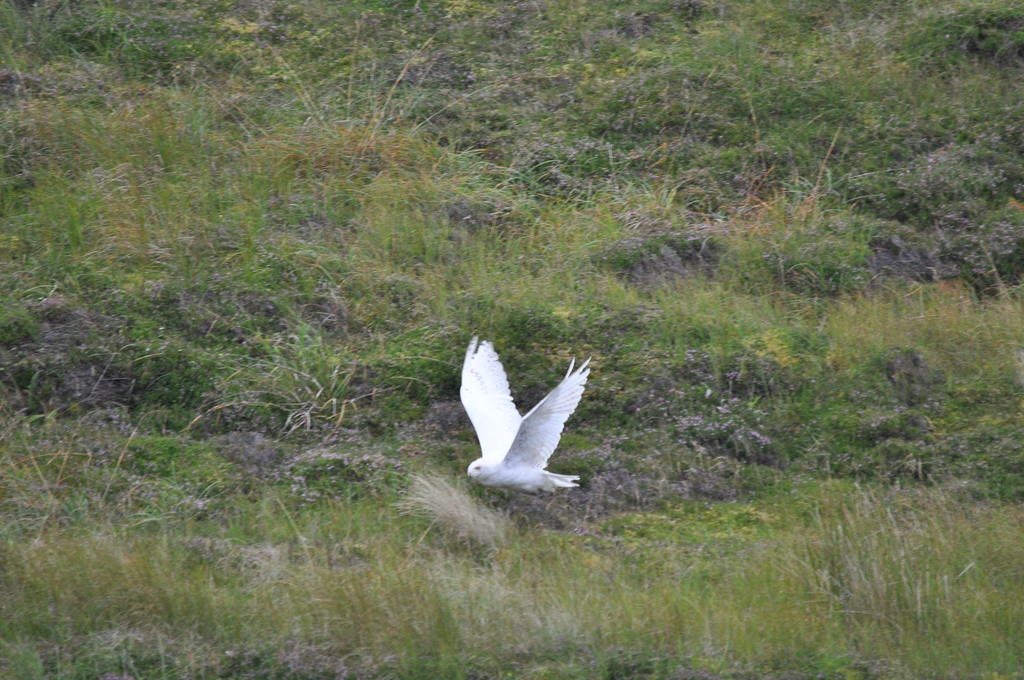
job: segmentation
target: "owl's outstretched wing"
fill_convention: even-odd
[[[565,378],[524,417],[504,461],[505,465],[524,465],[541,469],[545,467],[549,458],[557,446],[566,420],[575,410],[582,396],[589,372],[589,358],[574,371],[575,360],[571,363]]]
[[[487,341],[479,342],[475,336],[468,346],[464,361],[460,394],[461,400],[478,436],[483,457],[487,462],[499,463],[508,451],[519,429],[522,419],[514,404],[505,372],[491,343]]]

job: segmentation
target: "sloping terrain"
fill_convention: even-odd
[[[1024,650],[1023,605],[999,595],[1023,587],[1024,395],[1024,10],[1008,0],[931,2],[714,0],[570,1],[31,2],[4,0],[0,17],[0,671],[14,677],[420,677],[795,678],[1014,677]],[[495,342],[522,411],[555,384],[571,357],[594,357],[589,387],[552,461],[552,471],[581,474],[583,487],[545,498],[457,488],[453,497],[512,516],[499,542],[409,511],[406,488],[425,469],[458,479],[478,449],[457,397],[461,357],[472,334]]]

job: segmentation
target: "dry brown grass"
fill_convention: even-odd
[[[501,545],[508,539],[512,524],[504,514],[485,507],[471,497],[464,489],[436,473],[421,473],[413,476],[411,484],[400,506],[405,512],[426,517],[444,531],[461,539],[465,539],[484,546],[493,547]]]

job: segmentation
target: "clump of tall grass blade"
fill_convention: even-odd
[[[504,514],[485,507],[475,500],[463,489],[437,474],[428,472],[413,475],[410,486],[400,504],[403,512],[428,518],[445,533],[487,547],[496,547],[506,543],[510,533],[510,521]]]
[[[1003,593],[1021,586],[1019,563],[1024,554],[1013,535],[1023,518],[1017,510],[980,505],[966,506],[956,493],[946,489],[869,489],[838,493],[825,489],[808,516],[807,527],[772,550],[771,569],[778,569],[778,584],[784,591],[792,588],[792,598],[806,603],[807,613],[823,622],[841,623],[848,643],[876,658],[898,659],[916,669],[998,667],[1008,659],[1020,631],[1020,602],[1005,600]]]

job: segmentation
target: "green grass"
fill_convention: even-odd
[[[428,663],[460,677],[473,672],[514,675],[554,669],[580,678],[627,658],[667,669],[677,664],[710,670],[790,668],[844,677],[915,677],[941,670],[942,676],[1013,674],[1020,651],[1020,611],[1004,594],[1020,588],[1020,510],[979,505],[966,513],[953,491],[874,491],[827,484],[768,499],[755,506],[667,509],[659,523],[639,516],[607,523],[598,535],[584,538],[522,530],[487,552],[374,504],[326,502],[302,511],[288,511],[279,495],[236,506],[220,522],[159,520],[143,528],[97,527],[86,533],[45,532],[31,542],[5,542],[4,624],[22,655],[50,672],[79,675],[106,669],[147,671],[142,649],[151,644],[166,673],[229,674],[235,656],[265,655],[271,670],[291,653],[309,656],[310,672],[325,672],[315,660],[345,657],[362,667],[404,677],[422,677]]]
[[[937,3],[715,1],[614,3],[376,2],[141,3],[114,1],[0,4],[0,638],[0,673],[14,677],[321,677],[493,677],[734,677],[1016,677],[1021,614],[1004,594],[1019,588],[1024,452],[1024,113],[1019,92],[1024,14],[1008,0]],[[585,494],[538,509],[527,500],[475,491],[453,513],[424,502],[436,523],[401,513],[403,490],[425,469],[458,476],[476,454],[474,435],[458,417],[458,372],[465,344],[474,333],[495,341],[522,408],[541,398],[572,357],[593,356],[594,375],[554,465],[583,473]],[[502,540],[466,540],[457,523],[481,503],[514,517]],[[625,479],[646,485],[648,503],[614,487]]]

